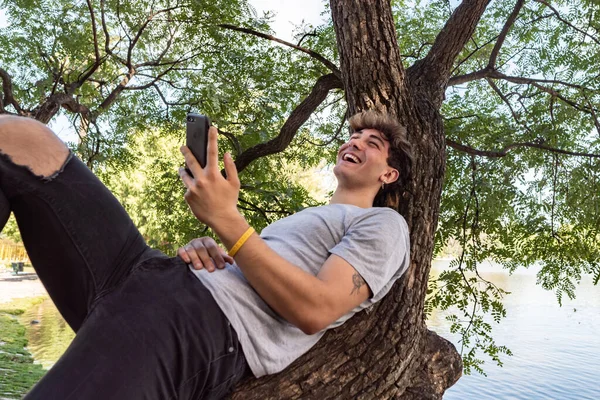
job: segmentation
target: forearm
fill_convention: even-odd
[[[329,307],[325,283],[318,278],[308,273],[286,260],[270,248],[263,239],[255,233],[248,239],[235,256],[236,263],[240,268],[251,285],[269,306],[285,319],[307,333],[313,333],[321,328],[323,320],[329,318]],[[214,230],[227,248],[231,248],[250,226],[240,214],[215,225]]]

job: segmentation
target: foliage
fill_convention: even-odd
[[[21,236],[18,228],[16,220],[12,214],[11,215],[5,225],[2,229],[0,237],[2,238],[6,238],[14,242],[18,243],[22,242]]]
[[[501,303],[503,292],[478,276],[477,267],[484,259],[503,265],[511,274],[519,267],[539,266],[538,281],[544,288],[555,291],[559,305],[564,295],[573,298],[582,274],[593,274],[596,284],[600,275],[599,219],[597,182],[600,170],[600,160],[596,157],[572,156],[541,148],[519,147],[512,150],[504,157],[488,158],[449,149],[437,242],[438,250],[451,238],[458,238],[463,248],[462,256],[451,265],[451,270],[439,277],[437,285],[431,288],[428,307],[459,310],[451,317],[452,329],[462,334],[462,345],[470,350],[463,354],[466,373],[472,368],[481,372],[481,361],[475,354],[474,349],[481,349],[497,361],[497,354],[508,353],[505,347],[496,345],[490,335],[490,326],[480,313],[490,313],[495,323],[506,313]],[[599,132],[595,113],[600,99],[598,75],[589,68],[598,61],[598,29],[600,15],[584,1],[577,5],[556,1],[552,4],[572,27],[560,21],[557,15],[540,2],[527,2],[509,34],[499,54],[498,70],[507,76],[537,79],[529,82],[511,78],[479,80],[449,88],[443,108],[447,138],[476,149],[497,151],[516,143],[528,143],[583,153],[600,154]],[[474,36],[456,65],[455,76],[485,68],[500,28],[514,6],[513,2],[495,2],[487,11]]]

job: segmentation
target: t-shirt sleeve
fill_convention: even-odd
[[[386,294],[395,280],[401,276],[408,266],[409,246],[408,228],[402,216],[391,210],[366,215],[351,223],[341,241],[329,251],[347,261],[358,272],[368,285],[373,294],[372,301],[377,301]]]

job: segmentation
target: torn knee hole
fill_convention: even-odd
[[[50,168],[49,165],[37,165],[34,167],[25,163],[21,164],[21,163],[15,161],[11,155],[7,154],[0,149],[0,157],[5,159],[9,163],[17,167],[25,170],[37,178],[45,182],[49,182],[55,179],[64,169],[73,156],[73,153],[69,150],[68,154],[66,158],[62,163],[58,169],[54,168]]]

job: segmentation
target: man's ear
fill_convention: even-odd
[[[399,177],[399,172],[397,169],[393,168],[389,167],[391,168],[383,175],[383,177],[382,181],[387,183],[388,184],[395,182]]]

